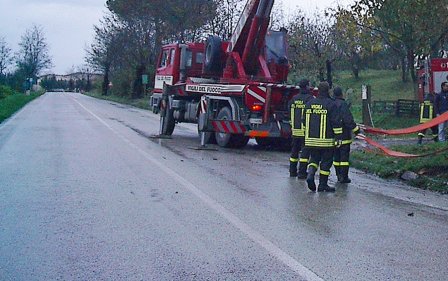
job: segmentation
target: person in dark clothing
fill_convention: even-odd
[[[350,150],[350,146],[352,142],[352,133],[357,134],[360,132],[360,129],[355,122],[352,113],[351,113],[348,105],[345,101],[343,97],[343,92],[340,87],[336,87],[333,91],[333,95],[335,99],[335,104],[339,111],[339,115],[341,119],[342,127],[342,134],[341,139],[342,141],[340,147],[335,148],[333,164],[335,167],[338,182],[343,183],[350,183],[351,181],[348,176],[350,163],[349,162]]]
[[[310,190],[320,192],[324,191],[329,192],[334,192],[336,188],[328,186],[328,180],[333,160],[333,154],[336,142],[340,146],[342,131],[341,122],[335,102],[329,95],[329,84],[326,82],[321,82],[318,87],[319,92],[317,98],[311,100],[306,104],[304,121],[305,129],[305,147],[310,150],[310,161],[307,172],[307,185]],[[316,190],[315,175],[320,166],[319,179],[319,184]]]
[[[309,90],[309,81],[306,79],[302,79],[299,84],[300,90],[299,94],[294,96],[289,103],[290,113],[290,120],[292,135],[292,146],[290,158],[290,177],[296,177],[296,176],[300,179],[305,179],[307,175],[306,171],[309,159],[309,151],[304,145],[305,132],[302,120],[304,115],[303,111],[307,102],[314,98],[311,94]],[[299,166],[298,173],[297,170],[297,166]],[[299,156],[299,151],[300,153],[300,159]]]
[[[448,111],[448,82],[443,82],[441,85],[441,91],[440,93],[436,95],[434,105],[434,110],[437,116],[438,116]],[[445,134],[445,130],[448,126],[448,122],[444,122],[438,125],[438,140],[442,142],[446,141]]]
[[[436,113],[434,109],[435,98],[435,94],[433,93],[426,93],[424,97],[424,101],[420,104],[420,124],[426,123],[436,117]],[[431,127],[432,135],[433,140],[436,142],[438,141],[438,125]],[[421,131],[418,134],[418,144],[422,144],[422,141],[425,136],[427,130],[426,129]]]

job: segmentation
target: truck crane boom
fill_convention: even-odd
[[[274,0],[249,0],[246,5],[235,29],[232,35],[227,49],[227,53],[231,57],[238,61],[240,60],[244,69],[244,73],[248,75],[257,75],[257,62],[259,62],[259,57],[265,43],[265,39],[270,21],[270,16],[274,2]],[[227,64],[231,63],[228,59]]]

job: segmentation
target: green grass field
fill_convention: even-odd
[[[13,114],[20,109],[29,102],[41,95],[40,93],[33,93],[29,95],[25,95],[20,93],[11,93],[13,94],[4,95],[2,99],[0,96],[0,123],[2,122]]]
[[[354,93],[350,98],[354,104],[361,104],[361,91],[362,85],[370,85],[372,90],[372,101],[376,101],[380,100],[387,101],[394,101],[398,99],[415,99],[415,90],[412,82],[403,83],[401,80],[401,71],[381,70],[369,70],[367,71],[362,71],[358,80],[354,78],[351,72],[345,71],[336,73],[333,83],[336,85],[340,86],[345,90],[350,88],[353,89]]]
[[[346,91],[351,88],[354,92],[347,97],[348,102],[352,104],[351,109],[356,122],[362,123],[362,102],[361,93],[362,85],[370,85],[372,93],[372,102],[377,101],[395,101],[399,99],[406,99],[411,100],[415,98],[415,91],[412,82],[402,83],[400,71],[374,70],[362,71],[357,81],[350,72],[346,71],[335,74],[334,84],[342,87]],[[418,124],[418,116],[405,116],[398,118],[390,114],[385,114],[378,112],[373,112],[372,115],[374,126],[387,129],[408,127]]]

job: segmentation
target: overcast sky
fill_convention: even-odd
[[[85,49],[92,41],[94,35],[93,30],[93,25],[98,23],[106,10],[105,5],[106,0],[0,0],[0,37],[4,37],[8,45],[16,52],[20,39],[26,30],[31,28],[33,24],[39,25],[43,28],[50,50],[50,54],[53,60],[54,68],[46,72],[61,74],[66,74],[84,63]],[[316,10],[317,8],[322,9],[339,4],[346,5],[355,1],[352,0],[277,0],[277,2],[282,2],[286,11],[292,11],[297,8],[310,13]]]

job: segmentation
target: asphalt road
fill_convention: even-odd
[[[335,194],[316,194],[308,191],[304,182],[289,178],[288,169],[289,153],[262,149],[252,142],[242,150],[223,149],[210,144],[207,150],[198,150],[199,140],[194,124],[177,125],[171,140],[152,138],[158,131],[158,116],[146,111],[73,93],[47,93],[29,104],[24,109],[0,126],[0,280],[448,280],[448,199],[444,196],[407,187],[397,182],[389,182],[355,171],[351,174],[353,182],[347,186],[339,185]]]

